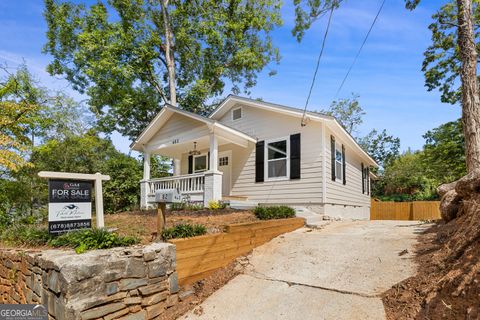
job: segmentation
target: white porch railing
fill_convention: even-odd
[[[154,194],[158,190],[177,188],[179,189],[180,193],[185,194],[200,193],[204,192],[205,177],[205,173],[197,173],[193,174],[174,176],[152,179],[148,180],[149,188],[149,193]]]

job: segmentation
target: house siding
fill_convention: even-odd
[[[164,144],[171,145],[173,140],[173,139],[177,139],[181,143],[184,141],[188,141],[197,137],[201,136],[208,135],[208,129],[205,124],[201,122],[176,113],[175,112],[160,130],[154,135],[148,145],[160,145]]]
[[[255,146],[252,142],[246,149],[235,145],[227,145],[220,147],[220,151],[225,150],[232,150],[233,163],[231,196],[246,196],[249,200],[261,203],[299,204],[314,203],[318,204],[322,202],[322,156],[321,133],[321,123],[313,122],[302,128],[300,119],[253,107],[242,105],[242,118],[234,121],[232,119],[232,109],[225,113],[219,121],[224,124],[256,138],[260,141],[284,137],[288,139],[291,134],[301,133],[301,179],[255,182]]]
[[[341,138],[337,136],[330,129],[326,129],[326,136],[328,142],[332,134],[335,137],[337,148],[341,148],[341,145],[344,144],[346,149],[345,153],[346,165],[346,185],[344,185],[342,179],[332,180],[331,165],[331,151],[329,147],[326,150],[327,177],[326,182],[327,186],[326,199],[326,203],[329,204],[355,206],[361,206],[370,207],[370,197],[367,193],[362,193],[362,175],[361,166],[362,160],[355,151],[351,150]]]

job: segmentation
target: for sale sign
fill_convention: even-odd
[[[87,228],[91,228],[92,204],[92,181],[56,180],[49,180],[49,231],[50,234],[55,234]]]

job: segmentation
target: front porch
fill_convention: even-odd
[[[144,163],[143,178],[140,183],[141,187],[141,208],[151,207],[155,191],[176,188],[191,202],[200,202],[207,206],[209,201],[213,200],[218,201],[229,197],[233,181],[232,171],[234,150],[245,150],[240,153],[252,151],[256,140],[248,135],[226,126],[216,121],[167,105],[133,145],[132,149],[142,151],[144,155]],[[159,178],[151,178],[151,156],[157,154],[172,159],[173,168],[172,176]]]

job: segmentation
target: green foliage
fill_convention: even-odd
[[[30,135],[38,117],[40,108],[41,101],[43,98],[43,92],[37,88],[32,76],[25,66],[21,66],[14,75],[9,73],[6,67],[1,67],[0,82],[0,108],[1,112],[0,123],[0,171],[17,171],[22,167],[30,164],[25,158],[26,153],[30,150],[32,143]]]
[[[358,101],[359,95],[353,94],[352,93],[352,97],[348,99],[340,99],[337,101],[333,101],[331,105],[329,110],[321,111],[328,115],[334,116],[345,129],[351,134],[357,131],[358,127],[363,123],[362,117],[366,114],[363,110]]]
[[[196,211],[203,210],[204,208],[203,203],[187,202],[181,202],[179,203],[172,203],[170,206],[170,210],[175,211],[180,211],[184,210],[189,211]]]
[[[162,237],[166,240],[180,238],[185,238],[199,236],[207,233],[207,230],[205,226],[198,224],[179,224],[173,227],[167,228],[162,232]]]
[[[399,153],[400,143],[400,139],[388,134],[386,130],[379,132],[374,128],[371,132],[364,137],[358,139],[359,143],[366,152],[373,157],[374,160],[378,163],[380,167],[380,171],[384,170],[387,167],[398,157]]]
[[[425,143],[423,150],[414,152],[409,151],[404,154],[399,156],[393,161],[387,165],[380,181],[375,183],[373,191],[374,196],[383,200],[404,201],[437,199],[436,187],[444,183],[448,183],[458,179],[466,174],[465,153],[465,145],[462,130],[462,124],[460,119],[456,121],[449,122],[429,131],[424,135]]]
[[[427,175],[441,183],[456,181],[467,173],[465,154],[465,144],[461,119],[456,120],[458,121],[449,122],[441,125],[427,132],[423,137],[425,140],[423,160]]]
[[[47,228],[36,225],[30,224],[15,223],[3,228],[4,229],[0,228],[0,242],[11,245],[30,246],[45,246],[50,238]]]
[[[339,5],[342,0],[294,0],[295,10],[295,25],[292,31],[292,35],[296,37],[297,41],[301,41],[302,40],[306,30],[310,28],[315,21],[323,16],[330,11],[332,7],[335,9],[339,7]]]
[[[434,179],[426,174],[423,159],[424,153],[419,151],[415,152],[408,151],[396,159],[385,169],[384,175],[382,180],[377,187],[382,187],[383,194],[389,196],[408,195],[409,200],[430,200],[436,198],[436,187],[438,186],[438,182]]]
[[[57,237],[51,238],[48,242],[49,245],[55,247],[69,247],[74,248],[77,253],[82,253],[88,250],[97,249],[104,249],[122,246],[129,246],[138,243],[138,239],[131,237],[123,237],[104,229],[86,229],[77,231],[66,233]]]
[[[208,204],[208,208],[211,210],[216,210],[223,209],[227,208],[227,203],[223,201],[210,200]]]
[[[437,89],[441,92],[441,101],[453,104],[460,102],[460,75],[461,67],[457,33],[458,26],[457,12],[458,10],[456,1],[450,1],[440,7],[440,8],[432,17],[434,22],[429,25],[432,42],[424,53],[424,59],[422,67],[425,78],[425,85],[429,91]],[[480,53],[480,35],[479,31],[480,21],[480,7],[478,1],[472,1],[474,33],[475,32],[477,53]],[[414,9],[420,0],[407,0],[405,6],[409,9]]]
[[[139,190],[138,184],[142,175],[142,166],[139,161],[116,150],[109,138],[100,138],[96,132],[92,130],[81,136],[70,135],[63,140],[50,140],[34,149],[32,160],[35,166],[35,171],[52,171],[90,173],[100,172],[111,176],[111,180],[104,183],[104,203],[106,212],[115,212],[134,208],[138,204]],[[46,182],[37,178],[38,191],[36,195],[39,203],[46,203]],[[26,172],[25,173],[36,177],[36,173]]]
[[[186,1],[168,1],[167,14],[169,20],[165,21],[161,6],[157,1],[100,0],[91,5],[70,1],[45,0],[44,15],[48,26],[47,40],[44,51],[52,55],[53,60],[48,67],[49,74],[65,76],[74,89],[89,96],[89,104],[99,118],[99,125],[108,132],[115,130],[133,139],[159,111],[159,105],[170,100],[169,93],[165,89],[168,85],[165,48],[165,22],[173,34],[173,57],[175,62],[176,82],[179,105],[194,112],[208,113],[209,109],[204,103],[211,98],[221,95],[227,83],[232,84],[234,92],[238,92],[242,85],[246,90],[256,84],[257,73],[271,62],[279,60],[278,50],[273,47],[270,35],[271,31],[282,23],[280,13],[281,1],[275,0],[218,1],[204,0],[193,3]]]
[[[291,218],[295,216],[295,211],[293,208],[286,206],[271,206],[267,207],[261,206],[257,206],[254,210],[254,214],[258,219],[263,220],[278,219]]]

